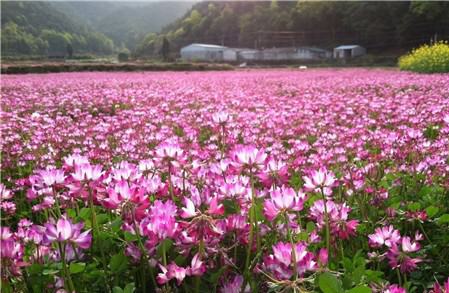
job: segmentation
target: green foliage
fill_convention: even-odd
[[[182,18],[165,27],[159,36],[152,35],[151,40],[143,40],[137,45],[135,54],[156,55],[159,49],[163,36],[167,36],[174,50],[178,50],[183,46],[193,42],[219,44],[231,47],[273,47],[292,46],[292,40],[288,38],[281,38],[277,35],[259,35],[258,31],[292,31],[297,32],[296,45],[307,46],[315,46],[331,48],[349,42],[359,44],[368,48],[369,53],[377,53],[394,48],[398,51],[408,50],[426,41],[436,33],[442,37],[449,35],[449,2],[422,3],[412,2],[379,2],[357,1],[353,2],[311,1],[283,1],[245,2],[238,1],[234,2],[201,2],[194,5],[188,13]]]
[[[47,51],[49,44],[44,40],[31,34],[26,32],[14,22],[9,22],[2,27],[1,34],[1,47],[3,55],[24,54],[33,55],[39,55],[43,54]]]
[[[96,32],[89,27],[77,24],[69,17],[63,13],[55,9],[50,3],[42,2],[26,2],[2,1],[2,22],[1,38],[2,56],[26,55],[57,56],[62,57],[74,54],[96,53],[97,54],[110,54],[115,49],[112,41],[102,33]]]
[[[323,293],[337,293],[344,292],[341,281],[338,278],[331,274],[327,272],[325,272],[318,277],[318,283],[319,287]]]
[[[399,66],[401,70],[407,70],[416,72],[429,73],[438,73],[449,72],[449,44],[446,42],[441,42],[431,45],[424,45],[412,51],[411,53],[401,57],[399,60]]]
[[[125,62],[129,60],[129,52],[123,51],[119,53],[118,56],[118,61],[121,62]]]

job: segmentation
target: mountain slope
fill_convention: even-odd
[[[136,43],[148,33],[160,31],[163,27],[174,21],[185,14],[192,6],[194,2],[90,2],[51,2],[51,5],[60,11],[90,25],[96,30],[111,38],[117,46],[123,45],[132,50]]]
[[[224,45],[234,47],[256,47],[260,48],[294,46],[316,46],[330,48],[338,45],[355,43],[366,47],[369,52],[404,51],[426,42],[436,34],[442,39],[449,39],[449,2],[420,2],[414,1],[388,2],[367,2],[358,1],[352,2],[328,1],[266,2],[250,1],[220,2],[199,2],[182,18],[165,27],[160,36],[149,35],[139,43],[137,50],[139,54],[156,54],[164,36],[170,41],[172,52],[189,43],[207,43]]]
[[[83,53],[110,54],[113,49],[113,44],[111,40],[104,35],[95,31],[87,25],[79,23],[67,15],[56,9],[49,2],[37,2],[1,1],[1,19],[2,29],[1,33],[2,47],[2,56],[11,55],[41,55],[60,56],[72,53],[78,54]]]

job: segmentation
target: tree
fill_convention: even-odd
[[[165,36],[163,39],[161,50],[161,53],[164,61],[168,61],[169,53],[170,49],[170,45],[168,40]]]
[[[68,43],[66,48],[67,54],[69,58],[72,58],[73,54],[73,48],[71,43]]]
[[[69,44],[70,43],[67,37],[62,33],[52,30],[48,30],[46,29],[42,31],[41,36],[42,39],[48,42],[49,46],[48,53],[51,56],[61,56],[65,55],[68,43]]]

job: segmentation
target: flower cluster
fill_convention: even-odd
[[[0,188],[2,284],[9,292],[46,291],[87,292],[130,292],[133,286],[140,292],[215,291],[223,292],[326,291],[326,282],[332,279],[344,291],[367,286],[375,292],[419,292],[448,293],[445,271],[448,266],[447,240],[449,173],[449,123],[448,74],[421,75],[390,70],[347,69],[337,71],[321,69],[297,72],[293,70],[258,70],[230,72],[152,73],[74,73],[2,77],[1,122],[2,174]]]

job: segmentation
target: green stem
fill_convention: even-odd
[[[325,196],[323,188],[321,188],[321,192],[324,204],[325,220],[326,231],[325,235],[326,239],[326,246],[328,254],[328,259],[329,257],[328,265],[330,262],[331,255],[330,248],[330,230],[329,217],[327,207],[327,203],[326,196]]]
[[[399,285],[403,286],[401,285],[403,285],[402,282],[401,275],[399,269],[396,269],[398,280]]]
[[[65,257],[65,244],[61,243],[58,243],[58,247],[60,252],[60,254],[62,261],[64,276],[64,280],[65,280],[64,284],[69,293],[75,292],[75,288],[72,281],[70,274],[70,271],[67,265]]]
[[[421,230],[429,243],[432,244],[432,243],[429,237],[425,231],[425,230],[421,222],[419,221],[418,220],[419,225],[421,229]]]
[[[170,196],[173,202],[175,202],[175,199],[173,189],[171,177],[171,164],[169,161],[168,166],[168,178],[169,190]]]
[[[93,200],[93,194],[91,189],[89,185],[88,187],[89,197],[89,205],[91,212],[93,232],[92,243],[92,248],[94,245],[94,243],[98,243],[99,238],[99,229],[97,221],[95,208]],[[105,275],[105,281],[106,285],[109,289],[110,292],[111,288],[109,288],[109,283],[107,275],[107,264],[105,255],[103,250],[100,246],[100,252]]]
[[[291,245],[291,249],[293,265],[293,275],[295,279],[296,281],[298,277],[297,271],[298,271],[297,267],[295,243],[294,243],[291,231],[289,225],[289,220],[288,215],[286,212],[284,215],[285,219],[285,223],[287,230],[287,235],[289,239]]]
[[[139,247],[141,251],[143,257],[143,261],[141,261],[142,273],[142,279],[143,292],[145,292],[146,287],[145,276],[145,272],[148,258],[145,247],[144,247],[142,239],[135,217],[135,211],[133,207],[132,214],[132,219],[135,232],[135,233],[137,237]],[[150,271],[150,277],[152,284],[155,288],[157,288],[156,281],[154,275],[153,269],[150,265],[149,269]]]
[[[253,244],[254,238],[254,233],[255,231],[257,236],[258,235],[258,231],[257,221],[255,218],[255,196],[256,198],[254,184],[253,180],[252,171],[250,171],[250,178],[252,194],[251,202],[251,206],[249,210],[249,221],[250,227],[248,243],[246,258],[245,262],[244,275],[244,281],[242,284],[242,292],[246,286],[247,282],[251,281],[250,280],[250,266],[251,252]],[[258,250],[259,246],[259,244],[257,248]],[[253,230],[256,229],[256,231]]]
[[[58,216],[58,218],[60,218],[62,214],[61,213],[60,205],[59,204],[59,200],[57,196],[57,194],[54,188],[55,187],[52,187],[53,195],[53,196],[55,200],[56,212]]]
[[[165,243],[162,242],[161,245],[162,243],[162,261],[165,268],[167,266],[167,262],[166,251]]]

